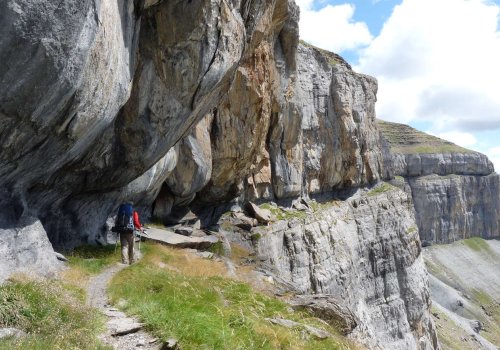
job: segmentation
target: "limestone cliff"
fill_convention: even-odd
[[[412,196],[421,240],[430,243],[448,243],[461,239],[477,236],[485,238],[491,238],[500,236],[500,196],[499,177],[494,171],[492,164],[485,155],[462,148],[451,143],[423,133],[405,125],[379,121],[378,125],[382,135],[385,161],[385,176],[389,178],[396,176],[400,178],[393,183],[405,189]]]
[[[395,187],[386,185],[370,191],[359,191],[347,200],[322,202],[311,206],[315,209],[308,212],[294,211],[284,213],[286,218],[270,225],[253,228],[248,236],[250,248],[256,251],[257,259],[262,262],[263,268],[280,281],[292,286],[297,293],[331,295],[339,306],[352,311],[358,326],[350,330],[350,336],[370,348],[383,349],[434,349],[439,347],[429,312],[430,298],[426,273],[423,264],[420,244],[409,197]],[[225,224],[225,229],[228,239],[239,241],[245,233],[237,227]]]

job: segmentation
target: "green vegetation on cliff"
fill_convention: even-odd
[[[407,125],[379,120],[377,120],[377,126],[382,135],[388,142],[393,153],[405,154],[446,153],[470,153],[474,151],[456,145],[450,142],[417,130]]]

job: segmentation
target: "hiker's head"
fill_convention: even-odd
[[[128,201],[124,203],[127,205],[133,206],[135,204],[131,201]]]

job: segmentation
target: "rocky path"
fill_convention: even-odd
[[[142,325],[138,320],[132,317],[127,317],[124,313],[109,305],[106,290],[108,283],[114,275],[127,266],[123,264],[115,264],[96,276],[91,278],[87,287],[88,304],[100,310],[108,319],[106,326],[106,331],[100,336],[103,343],[110,345],[115,349],[125,350],[138,349],[154,350],[165,349],[175,349],[175,344],[162,344],[159,340],[143,330]]]

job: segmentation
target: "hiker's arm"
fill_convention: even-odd
[[[137,212],[135,211],[134,210],[133,216],[133,220],[135,228],[139,230],[142,230],[142,226],[139,220],[139,216]]]

